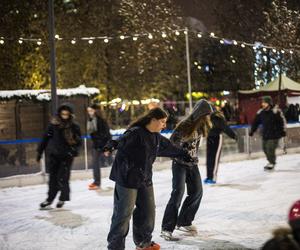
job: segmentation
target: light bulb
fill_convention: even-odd
[[[210,34],[211,37],[215,37],[215,35],[212,31]]]
[[[123,36],[122,34],[120,37],[121,40],[124,40],[125,38],[124,34]]]
[[[163,38],[166,38],[167,37],[166,33],[163,32],[162,35]]]
[[[138,39],[139,38],[135,36],[131,39],[133,39],[133,41],[137,41]]]
[[[89,40],[88,42],[89,44],[93,44],[93,40]]]
[[[71,43],[74,44],[76,43],[76,40],[72,39],[74,40],[71,40]]]
[[[23,42],[24,41],[20,39],[18,42],[20,43],[18,44],[22,44]]]
[[[178,37],[180,34],[180,32],[176,30],[175,33]]]
[[[219,43],[224,44],[224,41],[222,40],[219,41],[221,42]]]
[[[109,41],[108,37],[107,39],[106,37],[104,40],[105,43],[108,43]]]
[[[37,41],[37,45],[41,45],[43,43],[41,41]]]
[[[243,48],[245,48],[245,44],[242,43],[241,46]]]
[[[150,32],[148,36],[149,39],[153,39],[153,36]]]
[[[236,45],[238,45],[238,42],[235,40],[233,40],[233,44]]]
[[[197,36],[198,38],[202,38],[202,34],[200,33],[198,33]]]

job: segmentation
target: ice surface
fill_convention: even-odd
[[[171,170],[167,169],[154,174],[154,179],[156,195],[157,214],[154,235],[153,239],[161,244],[161,249],[176,250],[221,249],[258,249],[271,235],[271,230],[279,226],[286,226],[287,213],[291,205],[295,200],[300,199],[300,155],[293,155],[279,156],[277,168],[274,172],[263,172],[263,166],[267,162],[263,159],[221,164],[219,173],[218,186],[204,186],[204,196],[194,224],[199,228],[199,237],[187,237],[178,242],[167,242],[159,237],[162,216],[171,190]],[[72,181],[72,201],[66,204],[64,210],[38,211],[38,204],[45,199],[46,185],[4,189],[0,190],[0,249],[53,250],[75,249],[82,250],[106,249],[106,237],[109,229],[113,203],[112,196],[112,188],[114,183],[106,179],[102,182],[108,190],[100,192],[87,190],[88,181]],[[126,243],[126,249],[133,250],[132,234],[130,230]],[[205,166],[199,166],[203,177],[205,173]],[[170,162],[159,163],[164,164],[168,167]]]

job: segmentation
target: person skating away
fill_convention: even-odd
[[[214,184],[216,183],[219,164],[220,157],[222,149],[223,137],[222,133],[227,134],[231,139],[237,140],[237,137],[234,131],[228,126],[225,118],[223,114],[219,109],[219,107],[216,107],[214,112],[210,116],[212,127],[209,131],[207,138],[206,162],[207,172],[207,177],[204,181],[205,184]]]
[[[87,131],[90,135],[93,143],[92,154],[92,159],[93,175],[94,181],[89,186],[89,190],[97,190],[101,188],[101,167],[105,166],[106,157],[103,152],[104,147],[111,138],[110,130],[108,124],[105,120],[101,115],[99,108],[97,104],[93,104],[87,108],[87,111],[89,116],[87,124]]]
[[[49,175],[48,190],[48,196],[46,200],[40,204],[40,209],[50,208],[50,206],[59,192],[60,192],[59,200],[56,206],[57,208],[61,208],[65,202],[70,200],[70,190],[69,183],[71,168],[74,159],[77,155],[82,142],[80,127],[73,121],[74,115],[73,110],[70,104],[62,104],[57,111],[57,115],[51,118],[50,122],[46,131],[38,148],[37,161],[41,161],[40,160],[44,151],[47,150]]]
[[[297,200],[292,206],[290,210],[288,218],[289,220],[289,228],[284,228],[282,227],[277,229],[273,231],[273,238],[269,240],[263,245],[262,250],[300,250],[300,200]]]
[[[268,96],[264,96],[261,103],[262,107],[257,113],[254,120],[249,133],[249,136],[253,136],[254,133],[261,124],[262,126],[262,147],[268,161],[268,164],[263,168],[266,170],[271,170],[275,168],[276,162],[276,149],[278,145],[279,139],[286,136],[286,122],[284,116],[282,112],[278,107],[273,105],[272,97]]]
[[[152,166],[157,156],[175,157],[182,157],[187,161],[192,160],[186,151],[175,146],[166,138],[158,133],[166,127],[167,116],[166,112],[159,108],[151,109],[146,115],[131,124],[123,136],[116,141],[112,139],[105,147],[105,152],[117,150],[110,175],[110,179],[115,182],[114,197],[114,207],[110,230],[107,238],[109,250],[121,250],[125,249],[125,240],[128,233],[131,216],[133,216],[133,239],[137,250],[156,250],[161,248],[157,243],[152,242],[152,233],[154,228],[155,218],[155,207],[152,177]]]
[[[197,102],[191,114],[177,125],[171,137],[171,141],[176,145],[182,147],[188,151],[193,160],[192,162],[187,162],[179,158],[172,159],[172,172],[173,176],[172,183],[172,189],[171,196],[165,210],[162,222],[162,226],[161,237],[167,240],[179,240],[171,235],[177,225],[177,229],[193,234],[197,234],[197,228],[192,223],[200,205],[203,191],[201,178],[198,166],[198,152],[201,136],[206,136],[211,125],[209,119],[209,115],[213,111],[212,106],[205,100],[203,99]],[[180,212],[179,210],[185,191],[185,184],[187,188],[187,196],[182,205]]]

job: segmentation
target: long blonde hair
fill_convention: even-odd
[[[176,126],[175,130],[177,130],[182,136],[184,140],[188,140],[192,139],[196,131],[206,138],[207,135],[209,130],[212,126],[209,115],[206,115],[199,117],[197,120],[193,121],[192,120],[188,118],[183,120]]]

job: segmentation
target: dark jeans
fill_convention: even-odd
[[[155,204],[154,197],[153,186],[148,187],[144,187],[137,189],[132,189],[126,188],[116,184],[114,194],[114,209],[111,224],[110,231],[107,238],[108,242],[108,250],[121,250],[125,249],[125,239],[128,233],[129,229],[129,222],[133,213],[133,237],[134,241],[137,246],[142,247],[148,246],[151,242],[152,237],[152,233],[154,229],[155,217]]]
[[[271,139],[267,140],[263,140],[263,150],[269,163],[274,164],[276,164],[276,152],[275,152],[278,145],[279,139]]]
[[[58,192],[61,191],[59,199],[61,201],[69,201],[70,199],[70,190],[69,183],[71,168],[73,162],[73,158],[62,158],[52,155],[50,155],[49,162],[49,188],[47,201],[52,202],[55,198]]]
[[[217,176],[220,158],[221,153],[222,149],[222,135],[218,135],[220,136],[208,136],[207,141],[206,159],[207,171],[207,178],[211,180],[216,180]]]
[[[104,167],[105,163],[105,157],[102,151],[97,151],[97,150],[93,148],[92,153],[92,164],[93,170],[94,184],[101,186],[101,167]]]
[[[167,205],[164,215],[162,225],[162,230],[173,232],[176,226],[187,226],[191,225],[194,219],[195,215],[199,208],[203,193],[202,184],[200,173],[197,165],[190,168],[188,168],[173,162],[172,167],[173,178],[172,181],[172,190],[171,197]],[[187,186],[187,196],[183,203],[179,214],[179,209],[185,190],[185,183]]]

